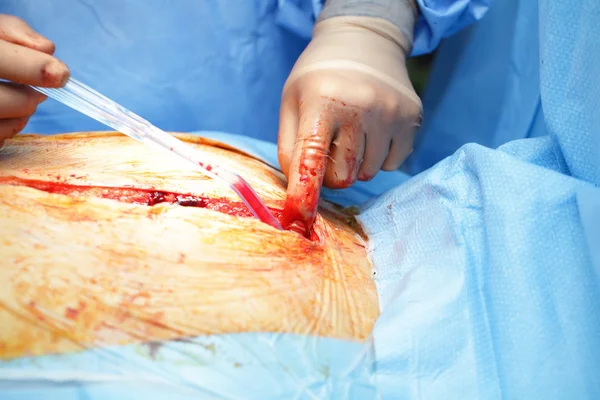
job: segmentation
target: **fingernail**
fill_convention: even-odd
[[[55,51],[55,45],[52,41],[42,37],[41,38],[37,40],[38,47],[40,50],[45,52],[51,55],[53,55]]]

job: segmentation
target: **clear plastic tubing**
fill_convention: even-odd
[[[207,162],[206,156],[202,154],[196,149],[166,132],[159,129],[140,117],[80,82],[71,78],[63,88],[47,88],[32,86],[32,88],[122,133],[145,144],[158,148],[181,157],[212,178],[224,181],[241,199],[256,218],[277,229],[282,230],[281,225],[247,182],[239,175],[215,164]]]

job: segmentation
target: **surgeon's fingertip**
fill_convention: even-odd
[[[388,157],[380,169],[383,171],[389,172],[398,170],[404,162],[413,151],[413,148],[409,148],[402,152],[399,156],[395,157]]]
[[[323,185],[324,186],[329,189],[345,189],[350,187],[356,182],[357,178],[356,173],[352,173],[342,178],[333,171],[333,176],[327,175],[325,177]]]
[[[390,172],[398,170],[404,162],[404,158],[400,159],[399,159],[392,161],[387,161],[382,165],[381,170],[383,171]]]
[[[4,25],[5,29],[0,31],[0,38],[4,40],[52,55],[55,51],[55,47],[54,43],[36,31],[22,19],[15,16],[3,14],[4,15],[0,15],[0,25]]]
[[[390,164],[382,166],[381,170],[387,172],[392,172],[398,170],[402,164],[401,162],[398,163]]]
[[[30,117],[26,115],[26,117],[17,118],[16,121],[15,127],[14,127],[12,132],[13,136],[17,134],[23,130],[27,125],[29,121]]]
[[[306,228],[305,224],[300,221],[290,221],[286,227],[287,230],[295,232],[301,235],[302,236],[306,236]]]
[[[51,60],[42,66],[40,71],[41,79],[42,86],[47,87],[61,87],[66,84],[70,77],[70,72],[67,66],[62,62],[58,60]]]
[[[379,164],[383,164],[381,160],[378,164],[370,163],[364,163],[361,165],[357,175],[357,180],[365,182],[373,179],[379,171]]]
[[[369,171],[370,172],[366,172],[360,171],[357,177],[358,182],[359,181],[366,182],[371,180],[375,177],[376,173]]]
[[[38,105],[45,101],[47,98],[47,96],[45,94],[35,91],[35,100]]]
[[[51,55],[53,55],[55,51],[55,45],[53,42],[46,38],[38,35],[37,37],[32,40],[34,40],[33,47],[37,50],[45,53]]]
[[[300,181],[294,181],[292,176],[292,180],[288,186],[281,222],[282,227],[286,230],[290,230],[306,236],[311,230],[316,217],[318,206],[320,190],[320,184],[318,187],[304,177],[300,177]]]
[[[22,131],[26,126],[29,121],[29,116],[21,117],[7,120],[3,120],[3,127],[4,129],[0,132],[0,136],[3,141],[13,137]]]

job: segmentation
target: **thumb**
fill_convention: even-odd
[[[293,230],[303,235],[307,236],[311,233],[313,224],[316,217],[318,202],[328,159],[330,146],[334,133],[332,114],[324,108],[319,106],[321,102],[317,101],[317,106],[308,106],[306,110],[301,111],[298,130],[288,173],[288,185],[282,221],[283,228]]]
[[[55,47],[54,43],[34,31],[26,22],[19,18],[11,15],[0,14],[0,39],[14,44],[19,45],[43,52],[51,55],[55,52]]]

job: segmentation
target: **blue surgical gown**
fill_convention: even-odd
[[[33,0],[0,0],[0,12],[18,16],[56,44],[56,55],[70,67],[73,76],[164,129],[172,131],[220,131],[275,142],[277,137],[280,98],[283,85],[297,58],[310,40],[312,26],[325,0],[192,0],[180,1],[158,0],[63,0],[56,2]],[[490,0],[455,1],[451,8],[447,3],[418,0],[423,14],[416,29],[414,54],[426,53],[436,47],[441,38],[470,24],[483,15]],[[109,128],[50,99],[41,104],[23,132],[46,134]]]
[[[424,118],[414,151],[407,163],[412,174],[420,173],[453,154],[466,143],[475,143],[494,149],[513,140],[541,137],[549,137],[558,145],[572,176],[600,186],[600,112],[600,83],[597,60],[600,49],[599,31],[594,25],[599,15],[598,3],[592,0],[568,1],[526,0],[502,0],[493,4],[483,19],[447,39],[440,47],[423,97]]]
[[[0,0],[0,12],[18,16],[56,44],[56,55],[69,66],[73,76],[164,129],[174,131],[216,130],[274,141],[277,136],[279,106],[282,87],[295,61],[308,42],[314,18],[314,6],[311,1],[243,0],[210,1],[192,0],[181,1],[159,0],[63,0],[59,2],[32,0]],[[24,132],[47,133],[111,129],[50,99],[40,105]]]

